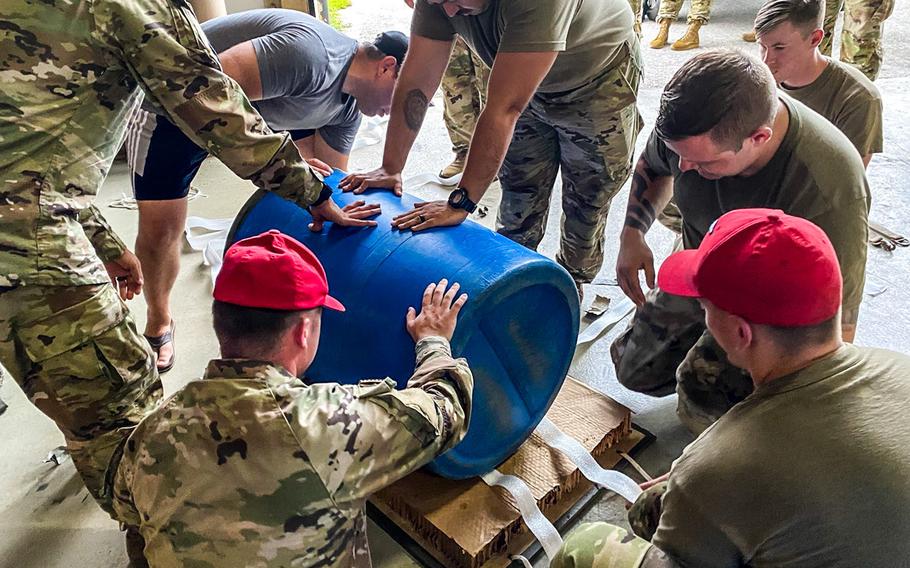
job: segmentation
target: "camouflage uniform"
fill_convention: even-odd
[[[315,200],[323,186],[304,163],[287,134],[272,134],[236,84],[223,74],[188,5],[180,0],[46,0],[42,2],[7,2],[0,18],[0,74],[4,79],[0,95],[0,322],[0,362],[38,406],[62,428],[81,474],[93,495],[106,505],[100,484],[112,446],[111,437],[121,436],[159,395],[160,385],[147,343],[138,334],[126,309],[113,292],[103,262],[118,258],[127,249],[92,203],[123,137],[127,117],[138,100],[140,86],[148,101],[243,177],[307,204]]]
[[[838,14],[843,10],[845,15],[841,41],[841,49],[840,60],[853,65],[859,69],[871,80],[876,80],[882,64],[883,50],[882,34],[884,21],[892,14],[895,0],[827,0],[825,17],[823,27],[825,36],[820,46],[822,53],[830,56],[832,52],[833,36]]]
[[[155,407],[161,396],[161,386],[148,345],[142,338],[113,286],[109,283],[74,286],[19,286],[0,295],[0,360],[36,407],[53,420],[64,434],[68,451],[91,494],[110,513],[110,499],[105,480],[112,453],[146,413]]]
[[[126,520],[139,526],[147,544],[144,552],[151,566],[187,566],[213,568],[227,565],[251,567],[278,566],[370,566],[364,505],[368,496],[418,468],[463,439],[469,419],[473,380],[465,359],[452,360],[447,340],[434,336],[417,342],[417,367],[406,389],[398,391],[391,379],[365,381],[354,387],[335,384],[306,384],[273,364],[246,360],[213,360],[202,380],[191,382],[145,419],[128,440],[114,483],[115,507]]]
[[[552,188],[558,171],[563,176],[561,238],[556,259],[578,283],[590,282],[602,266],[604,230],[611,200],[629,177],[635,142],[643,124],[635,103],[641,75],[639,47],[637,40],[625,57],[595,82],[565,94],[536,93],[518,120],[500,172],[503,193],[496,224],[497,232],[535,251],[545,231]]]
[[[630,507],[628,513],[628,520],[634,534],[650,542],[658,528],[661,513],[662,499],[667,490],[668,482],[663,481],[650,487],[642,493]]]
[[[723,350],[706,328],[703,311],[697,300],[663,293],[658,289],[647,292],[645,305],[638,309],[627,330],[616,339],[610,349],[619,382],[632,390],[655,396],[665,396],[677,391],[678,397],[677,412],[682,422],[693,432],[700,433],[754,390],[751,377],[744,371],[730,364]]]
[[[643,492],[629,510],[628,519],[634,535],[620,527],[603,522],[582,524],[568,535],[559,553],[551,564],[551,568],[671,568],[679,566],[672,559],[649,542],[656,531],[660,516],[661,497],[666,492],[667,482],[662,482]]]
[[[710,12],[712,0],[691,0],[690,9],[687,18],[687,23],[692,23],[698,21],[702,23],[708,23],[710,16]],[[661,0],[658,15],[658,21],[665,19],[669,19],[675,21],[678,17],[683,4],[683,0]]]
[[[467,45],[459,36],[455,43],[441,84],[444,96],[444,119],[451,142],[453,153],[466,156],[475,126],[486,100],[486,92],[490,71],[486,65]]]
[[[636,30],[640,33],[640,27],[642,22],[643,4],[643,0],[629,0],[630,6],[633,12],[635,19]]]

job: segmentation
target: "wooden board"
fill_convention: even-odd
[[[496,567],[508,565],[508,555],[523,551],[533,541],[508,493],[498,488],[491,488],[479,479],[447,480],[424,471],[417,471],[370,498],[373,505],[409,535],[444,566],[475,568],[482,566]],[[556,426],[580,442],[605,467],[614,467],[621,459],[616,450],[628,451],[642,439],[642,434],[632,431],[630,411],[606,396],[569,377],[547,415]],[[498,468],[502,473],[519,476],[527,483],[544,514],[553,521],[563,515],[592,488],[569,459],[548,446],[534,433],[515,454]]]

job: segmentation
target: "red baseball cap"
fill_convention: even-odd
[[[722,310],[739,316],[752,323],[785,327],[801,327],[814,325],[836,316],[841,304],[842,278],[835,251],[826,234],[810,221],[771,209],[742,209],[727,213],[715,221],[698,249],[681,251],[666,259],[658,273],[658,287],[669,294],[707,299]]]
[[[312,309],[320,306],[339,311],[345,311],[344,306],[336,299],[328,295],[328,285],[324,268],[312,251],[293,238],[276,230],[271,230],[259,235],[241,240],[233,244],[225,254],[222,267],[216,279],[214,290],[214,298],[219,301],[241,306],[291,311]]]

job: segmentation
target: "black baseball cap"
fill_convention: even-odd
[[[409,42],[408,36],[398,31],[387,31],[378,35],[373,41],[373,45],[385,54],[396,59],[398,66],[401,66],[406,54],[408,48]]]

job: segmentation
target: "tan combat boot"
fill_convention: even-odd
[[[685,34],[672,44],[671,49],[677,51],[683,51],[698,48],[700,44],[699,35],[699,29],[704,24],[700,21],[695,21],[689,24]]]
[[[755,43],[757,41],[756,32],[753,30],[742,34],[742,37],[743,41],[751,43]]]
[[[653,49],[658,49],[663,48],[668,43],[669,31],[672,21],[671,19],[666,18],[659,21],[660,28],[656,37],[651,41],[650,46]]]
[[[466,163],[467,153],[459,153],[450,164],[440,171],[439,176],[440,178],[445,179],[450,178],[463,172]]]

